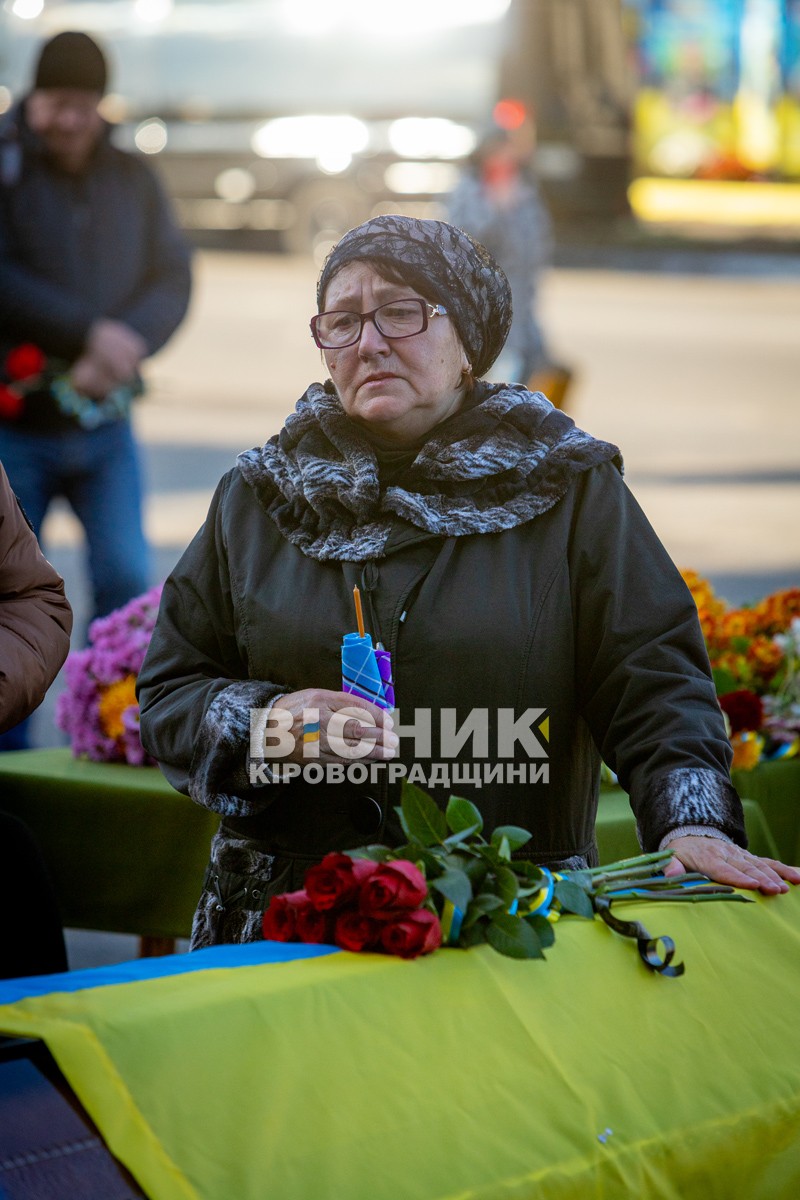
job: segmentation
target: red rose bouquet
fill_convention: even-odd
[[[374,950],[409,958],[430,952],[441,944],[441,929],[438,917],[431,907],[424,907],[429,898],[425,877],[411,861],[403,860],[383,863],[332,852],[306,873],[303,890],[274,897],[264,915],[263,929],[265,938],[279,941],[328,942],[350,951]]]
[[[672,857],[668,850],[593,869],[556,873],[511,855],[532,836],[517,826],[497,827],[488,841],[482,836],[483,820],[476,806],[464,798],[451,796],[445,812],[424,792],[405,781],[398,813],[407,842],[396,849],[374,844],[345,853],[331,853],[306,872],[304,889],[272,897],[263,918],[263,934],[267,940],[329,943],[350,951],[377,951],[411,959],[445,945],[465,948],[486,942],[499,952],[515,958],[544,958],[544,949],[555,943],[554,923],[563,912],[591,918],[597,913],[613,930],[635,939],[641,958],[649,968],[667,975],[681,975],[683,965],[670,966],[675,948],[668,937],[652,938],[638,921],[623,921],[611,913],[611,903],[635,898],[667,900],[746,899],[732,889],[695,874],[667,879],[660,870]]]
[[[49,393],[58,408],[63,414],[72,418],[82,427],[91,429],[107,421],[118,419],[129,412],[132,401],[144,392],[143,384],[138,375],[128,383],[119,385],[101,399],[90,398],[77,391],[72,385],[70,365],[67,361],[46,356],[42,349],[33,343],[21,343],[10,350],[0,365],[0,417],[10,420],[18,420],[24,416],[28,396],[43,392]]]
[[[0,384],[0,416],[14,420],[19,418],[24,410],[26,393],[39,383],[46,366],[46,358],[40,348],[32,343],[22,343],[9,351],[3,364],[7,382]]]

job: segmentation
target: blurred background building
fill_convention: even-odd
[[[163,173],[188,230],[295,252],[322,254],[341,231],[382,210],[434,216],[493,111],[513,121],[512,100],[535,112],[539,141],[536,171],[559,230],[630,231],[630,223],[709,222],[747,229],[778,226],[797,233],[800,218],[800,0],[435,0],[404,0],[403,5],[349,0],[4,0],[0,6],[0,110],[11,104],[25,86],[40,39],[65,28],[83,28],[104,40],[114,64],[113,92],[105,102],[121,143],[150,156]]]

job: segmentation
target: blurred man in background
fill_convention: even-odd
[[[142,526],[140,468],[130,421],[131,402],[142,390],[140,363],[163,346],[185,316],[190,296],[190,252],[159,183],[142,159],[114,148],[99,108],[107,83],[107,63],[101,48],[83,32],[62,32],[47,42],[40,52],[31,92],[0,122],[0,458],[38,537],[50,501],[63,495],[85,528],[95,616],[107,614],[150,586],[148,548]],[[24,733],[11,731],[4,746],[24,745]]]

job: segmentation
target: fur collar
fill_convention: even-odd
[[[382,490],[376,451],[344,412],[331,384],[312,384],[281,431],[262,447],[243,452],[236,461],[240,472],[282,534],[308,556],[318,560],[362,561],[384,557],[390,532],[402,522],[441,538],[497,532],[524,524],[551,508],[565,493],[578,474],[601,462],[612,461],[623,471],[618,449],[579,430],[570,418],[552,406],[541,393],[531,393],[520,385],[479,385],[478,404],[455,415],[436,428],[402,476]]]

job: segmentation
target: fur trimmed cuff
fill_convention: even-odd
[[[637,815],[637,831],[640,842],[646,852],[655,849],[670,834],[688,827],[702,827],[712,837],[717,830],[737,844],[746,848],[747,843],[742,806],[738,795],[729,780],[721,773],[708,768],[678,768],[649,782],[644,793],[632,798],[634,809]]]
[[[194,801],[226,817],[248,817],[260,812],[272,798],[268,788],[266,793],[263,783],[251,783],[250,765],[253,761],[263,763],[263,757],[250,758],[251,729],[258,726],[260,715],[286,690],[276,685],[259,681],[243,681],[230,684],[217,695],[208,708],[201,726],[189,774],[189,794]],[[263,748],[263,731],[259,742]]]

